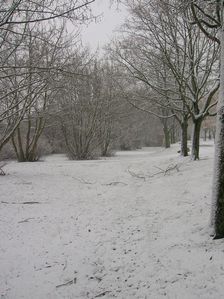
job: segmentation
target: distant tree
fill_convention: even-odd
[[[96,135],[96,142],[99,149],[99,153],[101,156],[105,156],[109,155],[109,148],[114,137],[113,135],[114,131],[115,111],[115,104],[116,98],[115,100],[116,89],[114,85],[112,80],[113,72],[111,66],[98,60],[99,61],[95,61],[95,64],[92,75],[94,79],[93,82],[94,89],[98,90],[96,96],[98,104],[98,117],[97,126],[95,131]]]
[[[107,156],[111,154],[111,147],[115,140],[117,136],[117,127],[120,122],[120,116],[122,113],[122,103],[119,98],[118,88],[114,79],[117,76],[116,69],[111,62],[107,61],[102,61],[100,69],[101,77],[102,89],[100,97],[101,99],[101,105],[99,121],[99,126],[97,134],[98,142],[99,140],[100,152],[101,156]]]
[[[78,159],[80,160],[93,158],[98,145],[97,134],[99,123],[101,104],[100,98],[102,89],[102,83],[100,73],[98,70],[98,66],[92,61],[89,54],[83,54],[81,53],[74,63],[82,60],[82,63],[80,67],[80,73],[82,70],[82,76],[78,77],[64,77],[63,87],[58,97],[60,108],[58,115],[59,118],[68,156],[72,159]]]

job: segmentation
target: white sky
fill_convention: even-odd
[[[110,7],[110,0],[97,0],[91,5],[94,15],[98,15],[102,14],[102,17],[96,22],[98,23],[93,22],[86,27],[86,25],[83,29],[82,35],[84,44],[90,46],[94,51],[97,47],[101,48],[107,43],[109,42],[112,37],[115,33],[114,31],[124,22],[127,13],[123,7],[117,8],[116,4]]]

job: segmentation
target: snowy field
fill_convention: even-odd
[[[176,145],[168,150],[153,148],[130,152],[118,152],[115,157],[96,161],[69,161],[62,155],[48,156],[44,161],[35,163],[21,163],[11,162],[5,168],[7,175],[0,178],[0,299],[72,299],[103,298],[138,299],[152,298],[189,299],[197,298],[218,299],[223,298],[224,266],[224,240],[213,241],[209,235],[210,202],[213,158],[213,147],[211,143],[201,147],[201,161],[191,162],[189,158],[178,157]]]

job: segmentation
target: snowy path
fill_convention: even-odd
[[[11,163],[5,168],[9,175],[0,178],[1,201],[0,218],[0,299],[19,299],[104,298],[136,299],[153,298],[199,298],[218,299],[223,297],[222,284],[224,280],[224,249],[222,240],[213,242],[209,236],[208,224],[210,209],[210,195],[213,147],[202,147],[202,160],[195,162],[177,157],[175,148],[164,151],[155,149],[121,153],[114,157],[106,160],[77,162],[67,161],[62,155],[48,157],[45,162],[31,163]],[[170,165],[179,165],[165,175],[161,173],[151,176]],[[38,202],[30,205],[31,201]]]

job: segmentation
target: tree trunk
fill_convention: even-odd
[[[181,124],[181,155],[185,157],[188,156],[188,120],[186,119],[185,118]]]
[[[41,117],[40,119],[38,119],[35,126],[36,126],[35,131],[33,135],[31,140],[31,122],[29,123],[27,128],[28,132],[29,133],[25,134],[25,127],[24,125],[18,127],[15,132],[12,136],[11,138],[12,142],[17,158],[18,162],[34,162],[38,160],[37,149],[39,139],[43,131],[45,124],[45,123]]]
[[[108,139],[108,140],[104,142],[103,146],[101,148],[101,155],[102,157],[106,157],[108,154],[110,143],[110,139]]]
[[[16,145],[15,138],[14,134],[16,133],[13,133],[11,139],[12,143],[16,156],[16,157],[19,162],[19,153]]]
[[[215,141],[216,130],[217,129],[212,129],[212,137]]]
[[[218,109],[217,114],[216,130],[215,143],[215,161],[213,177],[213,200],[212,219],[212,223],[214,227],[215,233],[215,237],[216,239],[220,238],[224,238],[224,28],[221,28],[220,33],[221,46],[220,73],[220,82],[219,99],[217,109]]]
[[[176,142],[176,130],[175,125],[173,125],[170,133],[170,138],[171,144],[177,143]]]
[[[26,160],[23,148],[22,138],[21,133],[19,125],[16,131],[16,135],[17,139],[16,137],[17,142],[15,142],[14,138],[13,140],[14,135],[12,138],[12,141],[17,157],[18,162],[25,162]]]
[[[203,119],[199,118],[193,121],[193,128],[192,139],[192,143],[191,156],[192,160],[199,160],[199,154],[200,140],[200,136],[202,120]]]
[[[166,148],[170,148],[170,134],[169,129],[167,125],[165,125],[163,126],[164,138],[164,147]]]
[[[207,128],[205,128],[204,131],[204,141],[208,140],[207,139]],[[210,137],[210,130],[208,128],[209,136]],[[211,138],[209,138],[209,139],[210,139]]]
[[[209,128],[209,134],[208,137],[210,141],[212,138],[211,131]]]

